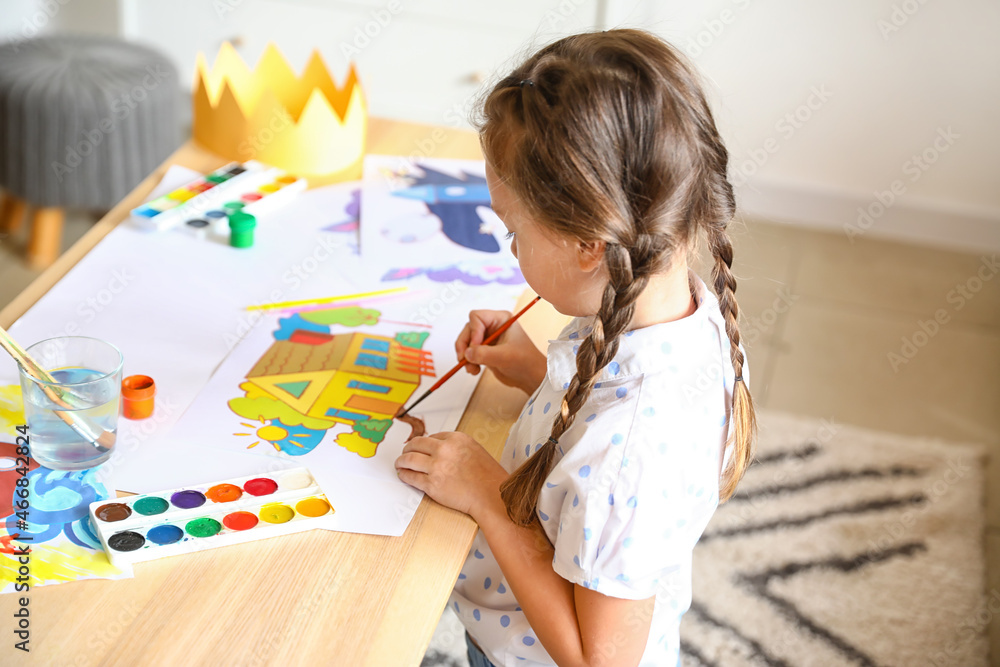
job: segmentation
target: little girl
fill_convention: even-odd
[[[493,207],[511,234],[513,252],[529,285],[561,313],[576,317],[542,355],[516,324],[494,347],[480,344],[510,313],[474,310],[455,347],[474,374],[486,365],[504,382],[531,394],[508,438],[499,464],[468,435],[452,432],[411,439],[396,462],[400,478],[444,505],[469,514],[481,527],[449,602],[466,627],[471,665],[679,665],[679,623],[691,600],[691,552],[719,502],[729,498],[753,457],[754,414],[739,333],[732,246],[725,230],[734,213],[733,191],[726,174],[728,156],[693,70],[677,52],[655,36],[634,29],[571,36],[542,49],[496,85],[485,99],[480,131]],[[713,296],[687,263],[702,230],[714,255]]]

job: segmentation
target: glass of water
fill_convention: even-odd
[[[31,455],[40,465],[57,470],[81,470],[98,466],[110,458],[115,441],[118,421],[123,362],[122,353],[114,346],[100,339],[78,336],[65,336],[43,340],[27,348],[28,355],[50,375],[53,382],[36,381],[21,369],[20,375],[25,415],[29,430],[29,447]]]

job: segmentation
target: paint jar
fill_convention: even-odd
[[[126,378],[122,381],[122,411],[125,418],[132,420],[146,419],[152,415],[154,409],[155,383],[152,378],[144,375],[134,375]]]
[[[229,215],[229,224],[231,232],[230,241],[231,246],[237,248],[248,248],[253,246],[254,240],[254,230],[256,226],[256,218],[250,214],[239,212]]]
[[[20,368],[20,380],[27,424],[30,455],[41,465],[56,470],[81,470],[98,466],[110,458],[115,443],[119,413],[123,359],[121,352],[114,346],[99,339],[75,336],[66,336],[44,340],[27,348],[28,356],[48,373],[50,381],[32,376]]]

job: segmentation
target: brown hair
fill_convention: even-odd
[[[608,279],[591,333],[578,345],[577,371],[567,389],[548,441],[504,482],[500,490],[511,519],[522,526],[534,522],[538,496],[553,465],[557,443],[588,398],[600,371],[612,360],[632,318],[636,301],[652,275],[668,268],[675,252],[685,253],[696,244],[701,229],[705,230],[714,260],[713,279],[731,346],[731,359],[737,377],[741,379],[744,359],[740,344],[735,278],[731,272],[733,251],[726,229],[736,210],[733,189],[726,176],[728,155],[693,69],[677,51],[652,34],[636,30],[615,30],[569,36],[541,49],[495,85],[485,98],[478,124],[483,152],[497,173],[519,197],[537,221],[555,233],[585,242],[604,241]],[[755,423],[752,399],[745,383],[738,379],[733,390],[733,450],[719,496],[727,501],[753,458]]]

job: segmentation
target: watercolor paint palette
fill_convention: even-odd
[[[242,163],[231,163],[132,210],[131,217],[133,223],[143,228],[161,231],[183,225],[192,230],[204,229],[217,222],[224,223],[229,213],[243,209],[256,215],[262,214],[306,188],[307,180],[287,174],[282,170],[253,161]]]
[[[165,491],[93,502],[89,508],[90,517],[111,563],[117,566],[206,549],[303,531],[319,527],[320,519],[335,513],[329,502],[307,468],[295,468],[271,475],[238,478]]]

